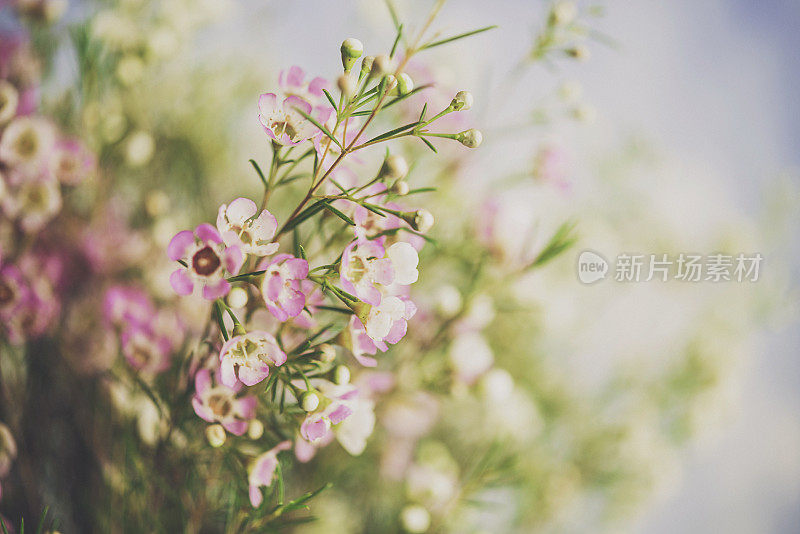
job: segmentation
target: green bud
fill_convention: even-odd
[[[393,67],[393,63],[391,59],[386,54],[382,54],[375,57],[370,71],[370,76],[378,78],[388,74],[392,71]]]
[[[406,212],[400,217],[409,224],[411,228],[421,233],[427,233],[434,224],[434,216],[428,211],[424,209],[421,209],[414,212]]]
[[[406,73],[402,73],[397,76],[397,86],[398,92],[401,96],[410,92],[414,89],[414,83],[411,77]]]
[[[362,78],[369,73],[370,73],[373,66],[374,60],[374,56],[367,56],[363,58],[359,78]]]
[[[262,422],[257,419],[252,419],[249,424],[247,431],[248,437],[251,439],[256,440],[262,437],[264,430],[264,426]]]
[[[358,88],[356,80],[349,74],[346,73],[341,75],[337,80],[337,85],[340,91],[343,96],[349,99],[354,95]]]
[[[408,183],[403,179],[399,179],[391,186],[390,191],[398,196],[402,196],[406,195],[410,191],[410,187]]]
[[[206,427],[206,437],[210,445],[215,448],[221,447],[225,442],[227,437],[225,429],[219,424],[214,424]]]
[[[318,346],[318,350],[321,352],[320,359],[323,363],[332,363],[336,358],[336,349],[331,345],[327,343]]]
[[[349,72],[357,59],[362,56],[364,48],[362,42],[354,38],[348,38],[341,44],[341,53],[342,61],[345,72]]]
[[[455,139],[468,148],[477,148],[482,142],[482,134],[479,130],[475,129],[470,129],[456,134]]]
[[[386,158],[379,172],[380,177],[389,180],[396,180],[404,178],[408,174],[409,168],[405,158],[399,155],[392,154]]]
[[[450,106],[456,111],[465,111],[470,109],[473,103],[473,97],[471,93],[467,91],[459,91],[455,96],[451,102]]]

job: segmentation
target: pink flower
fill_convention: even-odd
[[[250,502],[254,508],[258,508],[263,501],[263,496],[260,489],[262,486],[268,488],[272,484],[275,472],[278,466],[277,454],[281,451],[287,450],[291,448],[291,442],[287,441],[283,441],[268,451],[258,456],[250,468],[248,476]]]
[[[263,260],[258,267],[259,271],[265,271],[260,287],[267,308],[279,321],[285,321],[291,317],[297,317],[302,312],[306,302],[306,297],[301,286],[302,280],[306,279],[309,271],[308,263],[305,259],[296,258],[288,254],[281,254],[274,257],[271,261]]]
[[[310,280],[305,279],[300,281],[300,291],[305,295],[305,304],[301,312],[297,316],[292,318],[291,323],[298,328],[308,330],[315,328],[317,324],[314,315],[318,307],[324,303],[324,297],[321,292],[318,285]]]
[[[386,252],[380,242],[361,239],[350,243],[345,249],[342,255],[340,270],[340,279],[343,289],[368,304],[379,305],[381,298],[381,293],[377,285],[388,285],[392,283],[395,275],[391,260],[386,257]]]
[[[131,366],[142,374],[150,376],[158,374],[169,368],[171,361],[171,354],[174,348],[170,340],[162,336],[155,335],[150,328],[143,328],[131,326],[122,331],[121,337],[122,353]]]
[[[219,232],[210,224],[204,223],[197,226],[194,232],[186,230],[180,232],[173,237],[168,246],[168,255],[170,259],[185,262],[182,266],[175,270],[170,277],[171,286],[180,295],[188,295],[192,293],[197,282],[202,287],[203,297],[211,301],[226,295],[230,289],[230,284],[225,278],[225,273],[236,275],[243,264],[244,259],[240,248],[235,245],[226,247]]]
[[[389,349],[387,345],[399,342],[405,336],[407,329],[407,321],[413,317],[417,310],[416,305],[406,297],[384,295],[379,306],[370,306],[362,309],[358,315],[351,318],[350,328],[353,341],[352,352],[363,365],[374,366],[373,358],[364,358],[363,354],[375,354],[375,347],[383,352]]]
[[[306,74],[303,69],[297,66],[292,66],[287,70],[281,71],[279,75],[279,84],[283,92],[287,96],[295,96],[304,100],[316,108],[319,104],[323,104],[327,107],[329,107],[322,90],[329,88],[329,83],[324,78],[316,77],[308,82],[305,81]]]
[[[268,211],[264,209],[256,218],[257,206],[252,200],[245,198],[237,198],[228,205],[223,204],[219,209],[217,220],[217,228],[227,246],[237,246],[246,254],[252,254],[258,256],[267,256],[276,252],[279,247],[278,243],[272,242],[277,228],[277,222],[274,216]]]
[[[103,306],[105,323],[119,327],[131,325],[143,327],[149,323],[156,313],[155,307],[148,295],[140,289],[132,287],[120,286],[113,286],[106,291]]]
[[[28,339],[34,339],[46,333],[58,316],[60,303],[53,291],[53,282],[41,268],[38,259],[31,256],[26,256],[20,259],[20,267],[10,264],[0,266],[0,324],[11,342],[18,345]],[[28,278],[22,273],[31,273],[34,277]]]
[[[251,331],[246,334],[235,336],[224,344],[220,352],[221,367],[220,365],[221,382],[232,389],[239,381],[248,386],[253,386],[268,377],[270,365],[281,366],[286,360],[286,355],[280,348],[272,335],[262,331]]]
[[[5,214],[10,219],[15,219],[24,231],[30,233],[37,232],[60,211],[62,204],[62,198],[58,184],[49,173],[35,173],[39,171],[18,171],[8,175],[4,185],[0,175],[0,191],[6,190],[0,197],[0,206]]]
[[[210,370],[204,368],[198,371],[195,377],[195,394],[192,399],[192,405],[196,414],[204,420],[210,423],[219,423],[228,431],[236,435],[242,435],[247,429],[248,421],[254,418],[258,399],[254,396],[236,397],[241,388],[241,383],[232,388],[219,383],[220,378],[218,373],[216,378],[217,386],[212,381]]]
[[[68,139],[56,142],[54,153],[49,162],[52,173],[60,183],[68,185],[76,185],[84,180],[94,172],[96,165],[96,161],[94,155],[86,149],[83,144],[75,140]]]
[[[300,427],[300,433],[303,439],[313,444],[325,439],[332,427],[342,422],[352,414],[355,408],[354,404],[358,396],[358,389],[352,385],[336,385],[326,380],[317,379],[310,382],[326,398],[320,404],[321,410],[308,414]]]
[[[278,143],[287,146],[296,146],[304,141],[318,137],[322,133],[314,124],[309,121],[297,110],[301,110],[308,115],[312,115],[313,108],[312,104],[297,96],[288,96],[279,103],[278,98],[273,92],[260,95],[258,106],[259,110],[259,120],[268,136]],[[318,122],[325,123],[331,115],[332,109],[325,111],[314,112],[314,117]]]

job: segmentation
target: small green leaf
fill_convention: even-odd
[[[340,143],[331,133],[326,127],[321,124],[309,114],[300,108],[294,107],[293,109],[299,113],[310,122],[316,126],[321,132],[332,140],[340,149],[343,148]]]
[[[351,226],[355,226],[355,222],[349,217],[336,208],[331,205],[327,202],[323,202],[323,208],[329,211],[344,221]]]
[[[435,153],[439,152],[437,150],[429,140],[424,137],[419,136],[419,140],[420,139]]]
[[[400,24],[397,28],[397,35],[393,44],[390,54],[390,58],[393,58],[395,54],[398,44],[403,34],[403,24]]]
[[[268,182],[265,176],[257,163],[254,159],[250,159],[249,161],[254,168],[258,175],[264,186],[264,187],[268,187]]]
[[[471,36],[497,28],[497,25],[493,25],[460,34],[434,42],[428,43],[421,47],[420,50],[428,49],[445,44],[464,38]]]
[[[335,111],[338,107],[333,98],[331,94],[325,89],[322,90],[333,108],[334,108]]]

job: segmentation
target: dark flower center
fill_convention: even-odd
[[[214,273],[221,266],[221,261],[218,255],[210,246],[206,246],[195,253],[192,259],[192,266],[194,271],[201,276],[208,276]]]
[[[214,394],[209,397],[208,402],[209,406],[216,416],[222,418],[227,416],[232,411],[232,404],[229,397],[219,394]]]
[[[5,306],[13,302],[15,297],[15,292],[13,288],[4,280],[0,280],[0,306]]]

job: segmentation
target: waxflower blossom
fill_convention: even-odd
[[[288,70],[282,71],[279,75],[279,84],[283,92],[287,97],[292,96],[298,97],[311,104],[314,108],[318,108],[319,103],[326,102],[323,91],[329,86],[328,81],[321,77],[316,77],[308,82],[305,81],[306,73],[300,66],[292,66]]]
[[[229,432],[236,435],[243,435],[248,429],[249,420],[254,419],[257,403],[256,396],[249,396],[237,397],[241,384],[231,388],[221,384],[214,384],[209,370],[204,368],[199,370],[195,376],[195,394],[192,399],[192,405],[196,414],[204,420],[210,423],[219,423]],[[219,374],[215,382],[220,382]]]
[[[274,216],[268,211],[264,210],[256,217],[258,210],[255,202],[246,198],[237,198],[228,205],[223,204],[219,209],[216,225],[227,247],[236,246],[244,253],[259,256],[268,256],[277,251],[279,244],[272,241],[277,228],[277,222]]]
[[[95,159],[92,153],[88,151],[84,145],[75,140],[61,140],[56,143],[54,153],[49,162],[52,173],[60,183],[67,185],[77,185],[91,175],[96,165]]]
[[[5,80],[0,80],[0,126],[12,119],[16,114],[19,101],[19,95],[17,89],[12,84]]]
[[[183,261],[184,265],[175,270],[169,278],[174,291],[180,295],[188,295],[193,292],[196,284],[201,285],[203,297],[211,301],[227,294],[231,285],[224,277],[225,273],[236,275],[243,264],[243,254],[237,245],[226,247],[219,232],[210,224],[204,223],[197,226],[194,232],[186,230],[178,233],[173,237],[168,246],[168,257],[175,261]]]
[[[267,309],[280,321],[285,321],[291,317],[296,317],[301,314],[306,303],[306,296],[301,285],[302,281],[306,279],[309,271],[308,263],[305,259],[296,258],[288,254],[281,254],[276,256],[270,261],[264,260],[259,264],[258,269],[265,271],[260,287]]]
[[[259,120],[268,136],[276,142],[285,146],[296,146],[302,142],[320,136],[321,132],[317,127],[296,110],[300,110],[311,116],[313,109],[312,104],[301,98],[293,95],[285,98],[279,103],[277,95],[273,93],[265,93],[260,96],[258,105],[259,109]],[[331,108],[326,111],[322,110],[316,113],[315,119],[322,123],[327,122],[330,116]]]
[[[283,441],[268,451],[263,453],[257,457],[250,468],[248,475],[249,491],[250,502],[254,508],[258,508],[263,501],[263,496],[260,489],[262,486],[268,488],[272,484],[275,472],[278,466],[277,454],[282,451],[291,449],[291,441]]]
[[[376,306],[381,303],[381,293],[379,287],[393,284],[408,285],[415,282],[418,277],[417,265],[418,257],[416,250],[410,244],[402,242],[396,243],[386,250],[379,242],[362,239],[352,242],[343,252],[340,270],[340,279],[344,290],[353,294],[361,300],[369,304]]]
[[[362,354],[376,354],[375,348],[383,352],[389,349],[387,344],[394,344],[404,337],[407,331],[407,322],[416,314],[417,308],[413,302],[406,298],[402,298],[398,296],[384,295],[379,306],[373,306],[361,304],[355,307],[356,315],[351,320],[351,333],[353,341],[353,353],[362,364],[369,366],[375,365],[364,358]],[[366,333],[366,338],[362,335]],[[370,341],[374,347],[370,346]]]
[[[44,174],[36,176],[28,176],[21,173],[15,173],[9,175],[6,181],[6,193],[0,199],[0,206],[5,214],[10,219],[15,219],[23,230],[28,233],[37,232],[59,212],[62,206],[62,197],[58,185],[50,175]]]
[[[318,409],[308,414],[300,427],[300,433],[303,439],[313,444],[325,438],[333,426],[341,423],[353,414],[359,394],[358,387],[351,385],[337,385],[325,380],[318,379],[311,382],[312,386],[324,395],[324,400],[320,404]]]
[[[122,352],[129,364],[140,373],[151,376],[162,372],[169,368],[171,361],[172,343],[166,337],[154,335],[150,328],[140,328],[133,326],[122,331],[121,338]]]
[[[38,168],[50,154],[55,143],[54,130],[52,125],[44,119],[37,117],[17,117],[7,125],[0,139],[0,160],[11,166],[19,166],[33,168]]]
[[[223,384],[231,389],[239,382],[251,387],[268,377],[270,365],[279,366],[286,362],[286,355],[280,348],[272,335],[262,331],[252,331],[245,334],[234,336],[222,346],[220,353],[220,377]]]

